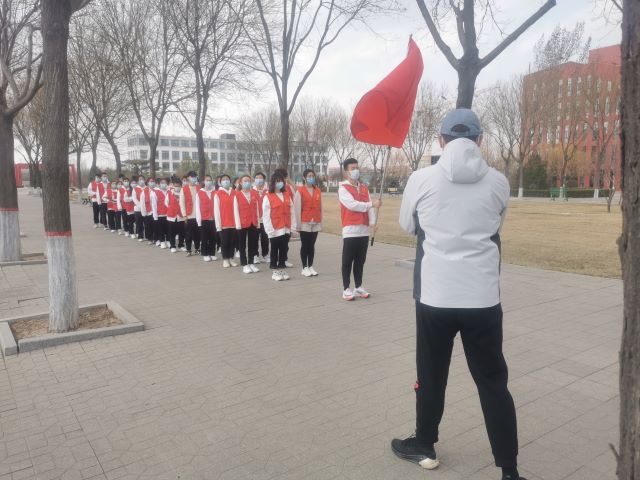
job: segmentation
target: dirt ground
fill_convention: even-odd
[[[540,201],[526,201],[511,200],[502,235],[503,259],[506,263],[595,276],[619,278],[621,273],[617,242],[622,226],[620,207],[612,205],[612,212],[608,213],[605,204]],[[403,232],[398,224],[398,214],[401,202],[400,198],[384,199],[376,241],[400,245],[415,246],[415,238]],[[324,196],[324,230],[331,233],[340,233],[340,214],[337,197],[329,194]]]
[[[110,309],[102,308],[82,313],[80,315],[78,330],[93,329],[117,325],[122,323],[113,313]],[[35,320],[24,320],[11,323],[10,327],[16,340],[20,340],[26,338],[42,336],[48,334],[48,319],[37,319]]]

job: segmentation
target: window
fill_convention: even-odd
[[[180,144],[179,140],[175,139],[172,139],[171,142],[171,146],[174,147],[179,147],[180,145]]]
[[[217,162],[218,160],[218,153],[216,152],[210,152],[209,155],[210,159],[214,162]]]
[[[608,96],[605,101],[605,115],[608,116],[610,115],[610,99]]]
[[[162,160],[169,160],[169,151],[164,150],[162,151],[161,152],[161,156]]]
[[[146,160],[148,157],[148,150],[140,150],[139,153],[139,158],[143,160]]]
[[[569,135],[570,131],[569,126],[565,126],[564,129],[564,137],[563,137],[565,142],[567,142],[569,138]]]
[[[596,81],[596,89],[597,93],[601,93],[602,81],[599,77]]]
[[[190,146],[193,148],[197,148],[197,141],[195,140],[191,140],[190,142]]]
[[[600,112],[600,100],[601,99],[597,98],[595,104],[594,111],[594,115],[596,115],[597,116]]]
[[[589,75],[587,77],[587,91],[590,92],[592,85],[592,77],[593,76]]]
[[[228,152],[227,157],[228,162],[235,162],[236,158],[235,157],[235,153],[229,153]]]
[[[165,138],[160,138],[160,146],[169,146],[169,140]]]
[[[175,161],[179,161],[180,159],[180,152],[178,151],[173,151],[171,152],[172,156],[172,160]]]
[[[598,136],[598,133],[599,125],[597,121],[595,121],[594,124],[592,131],[592,136],[593,140],[597,140]]]
[[[183,151],[182,154],[182,160],[190,160],[190,156],[189,152],[185,151]]]
[[[218,146],[218,142],[216,141],[210,141],[210,148],[216,148],[217,150]]]
[[[609,123],[610,122],[606,121],[604,123],[604,132],[606,136],[609,132]]]
[[[620,97],[618,97],[616,101],[616,115],[619,115],[620,113]]]
[[[138,140],[138,145],[143,146],[147,145],[147,142],[144,137],[139,137]]]
[[[609,80],[607,82],[607,91],[610,92],[612,91],[612,82],[613,81]]]
[[[225,153],[221,152],[220,155],[220,162],[223,163],[226,161],[226,157]]]
[[[558,98],[560,98],[562,97],[563,87],[564,82],[563,79],[560,79],[558,83]]]
[[[588,125],[585,121],[583,124],[582,133],[583,131],[583,137],[586,137],[586,132],[588,128]]]
[[[572,87],[573,81],[572,83],[572,78],[568,78],[570,79],[567,79],[567,96],[571,96],[572,94]]]
[[[576,86],[576,95],[580,95],[582,91],[582,77],[578,77],[577,79]]]
[[[552,138],[552,143],[555,143],[555,141],[561,141],[560,134],[561,136],[561,130],[559,125],[556,126],[555,135],[553,139]]]
[[[170,168],[169,166],[169,162],[162,162],[162,164],[161,168],[163,172],[168,172]]]

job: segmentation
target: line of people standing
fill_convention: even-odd
[[[102,225],[105,230],[176,253],[185,252],[188,257],[199,254],[205,263],[222,259],[223,268],[242,266],[243,274],[259,273],[257,264],[268,261],[274,282],[291,279],[286,270],[294,266],[289,260],[289,246],[292,234],[300,234],[301,276],[312,277],[319,275],[314,266],[316,240],[322,228],[322,193],[317,184],[315,172],[310,169],[303,171],[303,184],[297,187],[289,180],[286,169],[275,169],[268,182],[265,173],[259,172],[253,176],[243,175],[233,180],[225,173],[214,180],[207,174],[201,182],[194,170],[181,178],[148,178],[140,174],[129,178],[122,176],[110,182],[106,173],[97,174],[87,189],[93,206],[94,229]],[[374,209],[380,205],[378,200],[371,202],[366,185],[359,182],[358,160],[349,159],[343,162],[345,181],[340,184],[339,195],[343,228],[343,253],[342,257],[343,299],[368,298],[369,293],[361,286],[370,228],[375,222]],[[355,283],[355,289],[349,288],[352,270]]]

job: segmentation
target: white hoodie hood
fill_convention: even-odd
[[[477,144],[472,140],[465,138],[461,138],[452,141],[445,145],[442,155],[437,164],[444,170],[446,178],[453,183],[468,184],[475,183],[482,179],[489,172],[489,167],[485,161]]]

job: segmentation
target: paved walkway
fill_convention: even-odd
[[[370,300],[347,303],[339,299],[339,238],[327,235],[319,237],[317,265],[320,277],[308,279],[296,275],[288,282],[273,283],[266,271],[245,278],[238,269],[223,270],[219,262],[207,264],[91,228],[91,209],[74,204],[72,210],[81,304],[115,299],[146,323],[145,332],[47,349],[5,358],[0,364],[0,480],[37,479],[323,479],[373,480],[377,479],[492,480],[500,477],[493,466],[477,396],[460,348],[456,343],[438,452],[443,466],[430,473],[395,458],[388,447],[392,436],[410,434],[414,424],[414,324],[410,271],[393,266],[396,259],[412,257],[411,249],[379,244],[371,250],[365,273],[366,286],[374,293]],[[544,271],[505,265],[503,279],[505,322],[505,352],[510,369],[510,387],[518,406],[522,473],[532,480],[614,480],[615,466],[608,442],[617,443],[617,356],[622,315],[620,281]],[[0,318],[44,310],[47,300],[46,265],[0,269]],[[43,251],[41,199],[20,195],[24,251]],[[296,260],[298,247],[294,244],[291,257]]]

